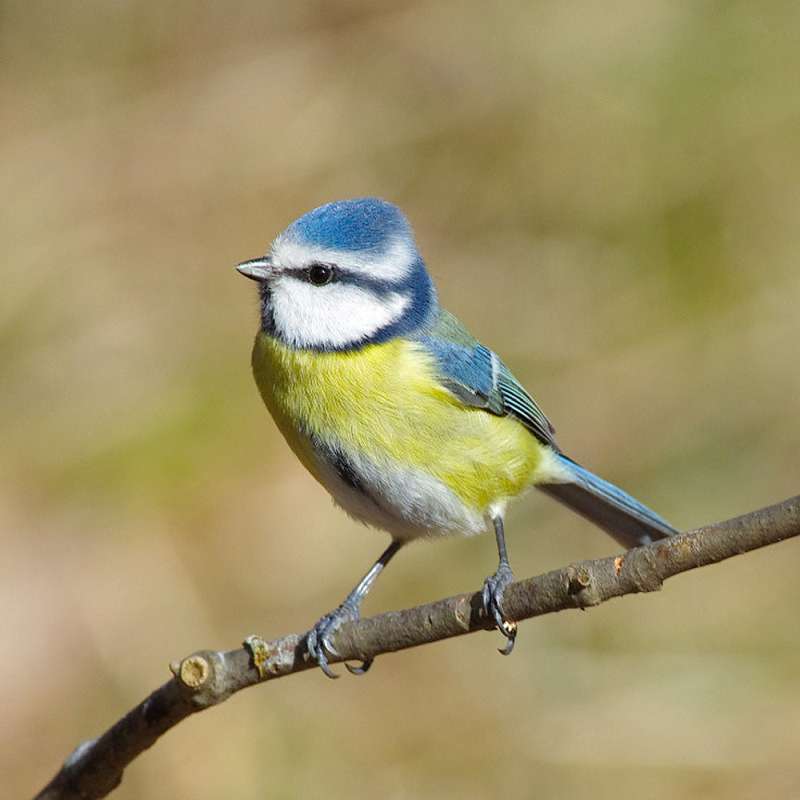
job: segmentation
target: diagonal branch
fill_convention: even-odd
[[[121,782],[124,768],[163,734],[189,715],[220,703],[239,690],[314,667],[305,647],[305,634],[292,634],[268,642],[251,636],[240,649],[229,651],[199,651],[170,666],[174,676],[98,738],[83,743],[73,752],[51,782],[37,795],[37,800],[92,800],[106,796]],[[511,619],[520,620],[554,612],[597,605],[617,596],[660,590],[664,580],[675,575],[800,535],[800,495],[774,506],[635,549],[620,556],[581,562],[512,584],[504,596],[504,608]],[[333,638],[339,657],[330,661],[367,660],[379,655],[494,627],[482,611],[481,592],[473,592],[343,625]]]

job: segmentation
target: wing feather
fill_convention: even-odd
[[[436,321],[419,336],[418,340],[436,359],[441,383],[466,406],[480,408],[499,416],[511,416],[519,420],[541,442],[558,450],[554,437],[555,430],[550,422],[532,398],[497,355],[474,339],[454,316],[445,311],[441,311]]]

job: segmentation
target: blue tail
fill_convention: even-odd
[[[539,484],[538,488],[583,516],[610,534],[614,539],[627,548],[632,548],[679,532],[658,515],[619,488],[595,475],[564,455],[558,455],[559,460],[572,478],[566,482]]]

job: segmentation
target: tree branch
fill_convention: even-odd
[[[48,785],[37,796],[37,800],[92,800],[106,796],[120,783],[125,767],[173,726],[192,714],[220,703],[241,689],[314,667],[305,647],[305,634],[291,634],[269,642],[250,636],[242,649],[227,651],[201,650],[169,666],[174,676],[98,738],[80,744]],[[664,580],[675,575],[800,535],[800,495],[774,506],[635,549],[620,556],[581,562],[512,584],[504,596],[504,609],[511,619],[521,620],[558,611],[594,606],[615,597],[660,589]],[[333,639],[338,656],[330,661],[366,660],[379,655],[494,627],[482,610],[481,592],[473,592],[343,625]]]

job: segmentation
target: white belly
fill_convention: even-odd
[[[339,506],[351,516],[365,524],[385,530],[398,540],[405,541],[420,537],[451,534],[472,535],[482,533],[487,529],[488,519],[484,514],[467,506],[448,486],[423,469],[403,467],[387,459],[378,464],[363,456],[347,453],[345,457],[340,449],[334,456],[325,448],[315,447],[320,480]]]

